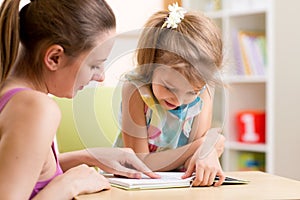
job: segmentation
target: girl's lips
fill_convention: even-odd
[[[165,100],[165,103],[168,107],[173,109],[177,107],[177,106],[174,105]]]

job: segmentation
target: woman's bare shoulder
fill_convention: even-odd
[[[3,109],[1,113],[0,118],[1,129],[10,132],[18,131],[22,129],[25,131],[33,129],[38,130],[45,133],[49,131],[52,135],[53,135],[59,124],[61,117],[61,113],[57,104],[51,97],[44,93],[33,90],[25,90],[19,92],[13,96]],[[35,130],[30,132],[34,134]],[[38,134],[38,131],[35,132]]]
[[[56,103],[51,96],[41,92],[34,90],[24,90],[24,91],[17,93],[11,100],[11,104],[15,107],[19,109],[25,109],[25,110],[29,109],[33,111],[36,111],[49,112],[53,114],[58,114],[60,113],[58,105]]]

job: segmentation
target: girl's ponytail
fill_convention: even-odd
[[[20,0],[4,0],[1,7],[0,12],[0,33],[1,37],[0,48],[0,83],[4,81],[8,75],[10,71],[10,70],[15,62],[18,53],[19,43],[19,8]]]

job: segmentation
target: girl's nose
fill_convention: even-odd
[[[178,107],[178,106],[182,105],[182,100],[180,96],[181,95],[176,94],[172,94],[174,95],[172,99],[173,100],[172,103],[173,104]]]
[[[181,105],[190,103],[193,99],[190,98],[190,97],[183,93],[178,93],[174,95],[174,105],[178,106],[182,106]]]

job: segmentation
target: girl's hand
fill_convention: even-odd
[[[87,150],[96,162],[93,162],[93,165],[97,166],[101,169],[106,172],[131,178],[141,178],[141,173],[145,174],[151,178],[160,178],[160,176],[151,171],[143,162],[139,159],[131,148],[91,148]]]
[[[186,178],[191,176],[196,171],[195,178],[192,185],[195,186],[209,186],[213,185],[215,186],[219,186],[224,182],[225,178],[225,176],[222,170],[219,160],[217,151],[213,148],[213,149],[206,157],[202,158],[199,155],[200,151],[197,151],[192,157],[190,161],[187,169],[185,173],[182,177],[182,178]],[[217,174],[219,177],[219,181],[214,184],[214,180],[216,176]]]
[[[219,186],[225,181],[225,176],[220,165],[219,158],[222,153],[224,149],[225,140],[224,136],[220,133],[221,129],[217,128],[209,129],[204,137],[205,139],[203,143],[199,147],[192,157],[185,163],[188,163],[187,170],[183,177],[184,178],[190,177],[195,171],[197,173],[193,182],[193,186],[209,186],[213,185],[215,186]],[[219,177],[219,181],[215,183],[213,182],[217,174]]]

